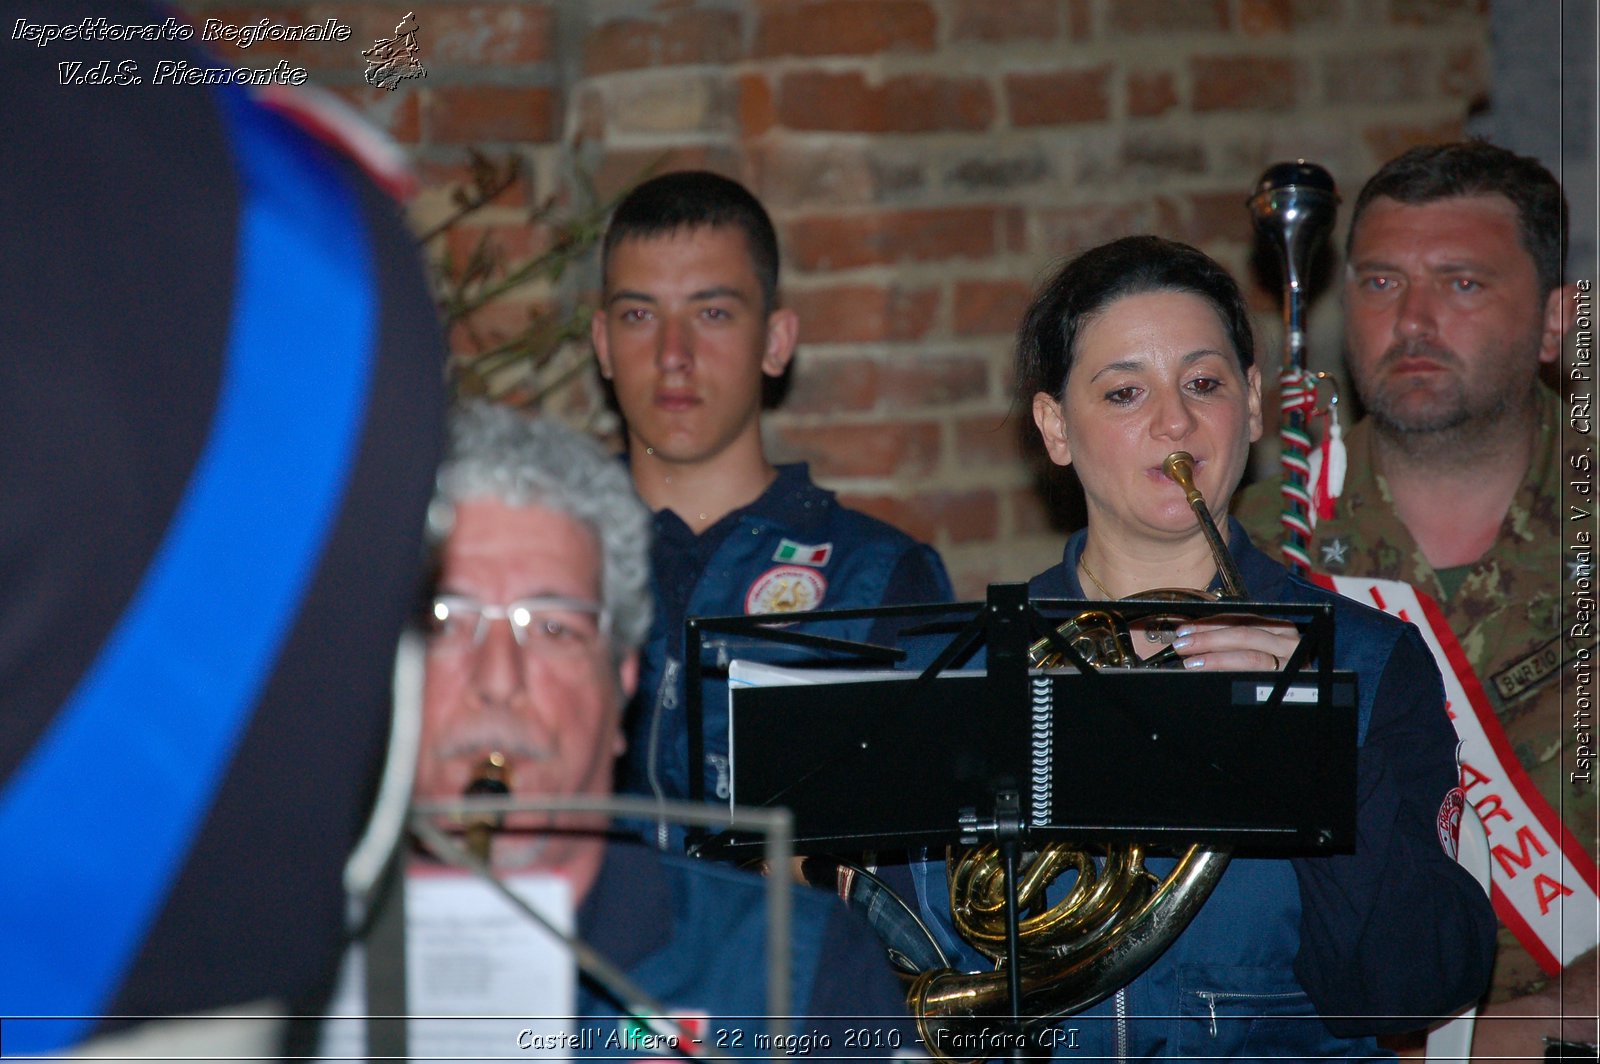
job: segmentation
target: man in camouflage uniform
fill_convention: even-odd
[[[1561,489],[1573,455],[1593,448],[1563,417],[1559,397],[1540,380],[1541,369],[1560,357],[1573,292],[1560,284],[1566,224],[1565,202],[1556,180],[1539,164],[1481,142],[1417,148],[1385,165],[1364,187],[1354,207],[1344,284],[1347,364],[1367,415],[1348,435],[1348,475],[1330,514],[1317,520],[1307,549],[1315,567],[1334,576],[1367,576],[1403,581],[1436,599],[1487,695],[1515,759],[1587,853],[1575,857],[1592,865],[1596,851],[1597,799],[1592,781],[1576,782],[1562,690],[1573,686],[1578,641],[1565,639],[1561,623],[1564,528]],[[1541,1054],[1540,1036],[1594,1042],[1595,1024],[1547,1018],[1594,1011],[1595,957],[1592,949],[1550,980],[1508,927],[1502,926],[1493,982],[1477,1031],[1474,1053]],[[1280,539],[1278,481],[1255,484],[1238,499],[1236,514],[1259,544]],[[1496,1016],[1530,1017],[1525,1024],[1493,1021]]]

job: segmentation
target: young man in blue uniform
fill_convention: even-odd
[[[794,311],[778,305],[778,247],[771,219],[742,185],[713,173],[691,171],[666,174],[641,184],[616,209],[603,245],[603,302],[592,318],[591,334],[602,374],[612,385],[626,424],[629,469],[638,492],[653,512],[656,622],[644,649],[620,790],[671,799],[695,795],[724,802],[729,796],[727,706],[720,684],[708,686],[702,705],[703,762],[691,766],[685,682],[700,682],[699,668],[685,662],[685,618],[949,601],[949,580],[935,551],[881,522],[838,505],[833,494],[813,485],[803,465],[776,467],[765,457],[760,420],[765,380],[783,376],[795,351],[799,325]],[[832,626],[827,635],[880,641],[891,633],[885,625],[864,621]],[[660,823],[655,841],[666,848],[681,840],[681,834]]]
[[[468,408],[453,421],[452,452],[442,469],[432,519],[441,538],[426,660],[420,752],[413,794],[422,801],[459,798],[489,761],[515,797],[609,796],[614,761],[623,744],[621,713],[638,675],[638,648],[650,627],[646,512],[631,489],[626,472],[593,442],[551,421],[529,421],[510,410],[483,405]],[[626,842],[610,842],[569,818],[552,831],[538,814],[513,814],[491,841],[490,860],[498,869],[536,871],[564,877],[573,889],[578,934],[674,1016],[700,1016],[705,1039],[735,1057],[760,1045],[766,996],[763,958],[766,884],[752,874]],[[792,890],[790,977],[796,1035],[810,1034],[810,1053],[885,1057],[914,1045],[900,988],[870,932],[829,895],[796,885]],[[587,978],[580,981],[577,1008],[582,1046],[603,1052],[607,1035],[630,1023],[626,1003]],[[860,1053],[864,1030],[872,1041],[871,1053]]]

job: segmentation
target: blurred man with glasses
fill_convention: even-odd
[[[514,797],[603,796],[611,794],[613,761],[624,750],[621,710],[637,683],[639,647],[650,629],[649,514],[634,493],[627,471],[590,440],[547,420],[530,420],[506,409],[477,404],[454,418],[451,453],[440,473],[429,523],[438,540],[437,591],[430,604],[421,747],[413,796],[420,801],[457,799],[489,765]],[[765,884],[757,877],[711,863],[664,855],[633,843],[606,840],[599,824],[565,818],[554,832],[542,814],[512,814],[493,840],[490,861],[499,871],[537,870],[567,878],[577,905],[577,931],[675,1013],[705,1014],[709,1028],[733,1029],[722,1018],[758,1015],[764,1007]],[[825,893],[794,887],[791,974],[798,1029],[830,1035],[811,1044],[818,1053],[853,1053],[847,1029],[882,1031],[876,1054],[912,1046],[902,995],[870,931]],[[593,1018],[623,1011],[604,992],[580,983],[578,1014]]]

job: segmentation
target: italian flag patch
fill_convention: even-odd
[[[815,567],[825,566],[831,556],[832,544],[810,545],[803,544],[783,538],[774,554],[772,561],[794,563]]]

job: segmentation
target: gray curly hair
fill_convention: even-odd
[[[536,505],[575,519],[593,531],[602,551],[602,604],[610,616],[612,650],[617,657],[642,645],[650,626],[653,606],[649,585],[650,514],[636,494],[626,469],[592,439],[548,418],[532,418],[502,406],[480,401],[460,405],[451,415],[449,452],[439,471],[428,521],[430,542],[441,543],[453,525],[455,505],[470,498],[492,497],[512,506]]]

